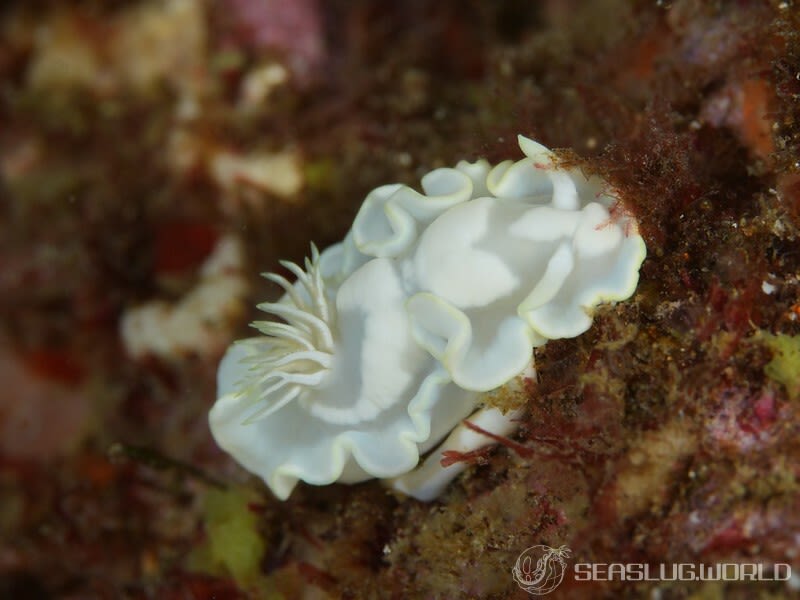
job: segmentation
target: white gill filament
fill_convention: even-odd
[[[331,354],[313,350],[311,351],[302,351],[287,355],[278,359],[270,364],[274,367],[283,367],[293,365],[296,363],[303,365],[309,361],[318,364],[321,368],[326,369],[330,368],[332,364],[332,358]]]
[[[294,386],[272,402],[261,407],[243,421],[243,425],[248,425],[268,417],[293,400],[301,393],[302,389],[300,386]]]
[[[282,287],[286,295],[279,302],[259,304],[258,308],[280,318],[286,322],[257,321],[252,325],[268,337],[266,352],[260,353],[250,369],[252,375],[250,386],[256,391],[257,409],[246,418],[243,424],[249,424],[268,417],[302,394],[306,390],[321,383],[333,365],[334,342],[331,319],[331,309],[325,294],[325,284],[319,268],[320,254],[312,244],[311,258],[305,260],[305,271],[296,264],[286,261],[280,263],[296,276],[299,286],[291,283],[283,276],[272,273],[264,274],[266,278]]]
[[[271,281],[281,286],[288,295],[294,304],[300,309],[307,310],[308,306],[297,292],[292,284],[284,277],[275,273],[265,273],[261,275]]]
[[[285,304],[277,303],[263,303],[258,305],[259,309],[265,312],[271,313],[284,319],[289,325],[302,330],[313,336],[318,343],[325,351],[333,352],[333,337],[328,323],[315,315]]]
[[[268,321],[253,322],[253,326],[266,335],[281,339],[288,346],[293,343],[298,346],[301,346],[307,350],[315,350],[315,347],[311,340],[306,336],[290,325],[283,323]]]

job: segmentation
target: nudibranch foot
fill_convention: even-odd
[[[470,465],[467,461],[459,460],[443,466],[443,459],[449,454],[458,454],[467,455],[483,448],[496,444],[495,439],[484,434],[480,430],[486,431],[494,436],[507,436],[516,431],[525,409],[517,409],[504,413],[498,408],[488,407],[480,409],[468,417],[469,425],[462,421],[444,441],[425,458],[419,466],[412,471],[394,479],[388,480],[390,487],[397,491],[425,502],[433,500],[440,496],[450,483]]]

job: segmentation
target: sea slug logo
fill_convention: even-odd
[[[522,552],[515,564],[512,571],[514,580],[522,589],[531,594],[544,595],[553,591],[563,580],[566,568],[566,561],[571,551],[565,546],[554,548],[544,545],[535,545]]]
[[[724,563],[706,564],[684,563],[624,563],[620,562],[602,563],[579,563],[572,565],[572,576],[575,581],[629,581],[638,582],[661,581],[783,581],[794,592],[797,588],[797,578],[793,578],[791,565],[787,563]],[[556,589],[563,581],[567,568],[567,561],[572,551],[565,545],[555,548],[544,545],[537,545],[528,548],[520,554],[512,570],[513,580],[525,591],[534,595],[545,595]]]

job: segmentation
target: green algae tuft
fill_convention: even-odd
[[[224,571],[240,584],[254,582],[260,575],[260,563],[266,549],[264,540],[258,529],[258,515],[249,508],[252,499],[248,493],[240,489],[210,490],[205,499],[204,506],[207,541],[200,556],[195,556],[199,565],[210,571]]]
[[[765,343],[773,352],[772,359],[765,366],[764,373],[771,379],[783,385],[790,399],[794,400],[800,397],[800,354],[800,336],[780,335],[765,335]]]

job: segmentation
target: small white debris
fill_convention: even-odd
[[[298,193],[302,186],[303,180],[300,157],[294,152],[285,150],[274,154],[265,153],[246,155],[242,155],[227,151],[221,151],[212,158],[210,165],[210,171],[216,183],[222,188],[230,191],[243,184],[248,185],[284,198],[289,198]]]
[[[274,90],[284,84],[288,79],[288,72],[285,67],[277,63],[271,63],[255,68],[246,75],[241,85],[241,92],[240,103],[245,108],[254,108],[262,105],[267,101]]]
[[[179,360],[189,355],[214,358],[230,341],[232,330],[244,311],[244,300],[248,290],[247,280],[242,274],[244,254],[240,240],[233,236],[222,237],[211,255],[202,266],[199,283],[176,303],[155,300],[129,310],[123,315],[120,326],[121,335],[125,349],[130,356],[138,359],[150,354],[169,361]]]

